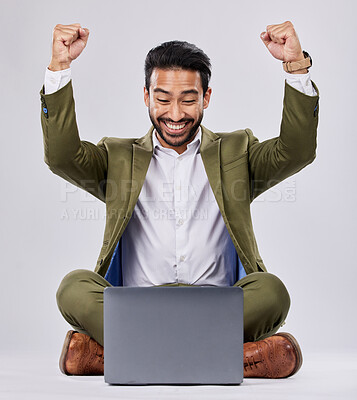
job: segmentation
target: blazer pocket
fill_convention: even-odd
[[[245,153],[236,159],[227,163],[223,165],[221,165],[221,169],[225,172],[230,170],[242,164],[247,162],[248,158],[248,154],[246,151]]]

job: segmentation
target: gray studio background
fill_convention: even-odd
[[[355,181],[356,161],[356,36],[355,21],[357,8],[353,1],[300,1],[296,4],[284,1],[158,1],[27,1],[1,0],[0,20],[1,40],[0,62],[1,206],[1,228],[0,353],[30,351],[58,357],[68,326],[57,310],[55,293],[62,277],[69,271],[79,268],[93,269],[102,243],[105,209],[103,204],[53,175],[43,161],[39,92],[50,57],[53,26],[78,22],[91,30],[88,46],[72,68],[78,122],[82,139],[97,143],[103,136],[138,137],[146,133],[150,125],[143,99],[143,63],[148,49],[164,41],[178,39],[195,43],[209,55],[213,65],[212,100],[202,123],[213,131],[228,131],[249,127],[262,140],[278,135],[281,115],[284,83],[281,63],[272,58],[258,37],[267,25],[292,20],[304,47],[313,57],[312,77],[321,93],[318,150],[315,162],[293,177],[259,198],[252,205],[253,221],[260,251],[268,270],[282,278],[291,293],[292,305],[285,329],[296,336],[305,352],[357,348],[352,333],[356,328],[355,308],[356,300],[356,186]]]

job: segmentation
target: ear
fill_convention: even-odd
[[[212,92],[212,88],[210,87],[209,86],[204,96],[203,103],[203,107],[205,110],[208,106],[210,101],[210,99]]]
[[[149,96],[150,98],[149,94],[148,89],[147,91],[146,87],[144,87],[144,101],[146,106],[149,107]]]

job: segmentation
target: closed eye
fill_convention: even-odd
[[[183,103],[190,104],[190,103],[194,103],[196,101],[194,100],[184,100]]]

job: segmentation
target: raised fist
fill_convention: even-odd
[[[87,43],[89,35],[89,30],[80,26],[82,25],[78,24],[64,25],[59,24],[54,28],[53,35],[52,56],[50,64],[48,68],[53,71],[62,70],[70,67],[71,62],[77,58],[83,51]]]
[[[260,36],[272,56],[282,61],[292,62],[299,61],[304,59],[304,57],[301,46],[293,25],[290,21],[283,22],[285,23],[274,25],[267,25],[266,32],[262,32]]]

